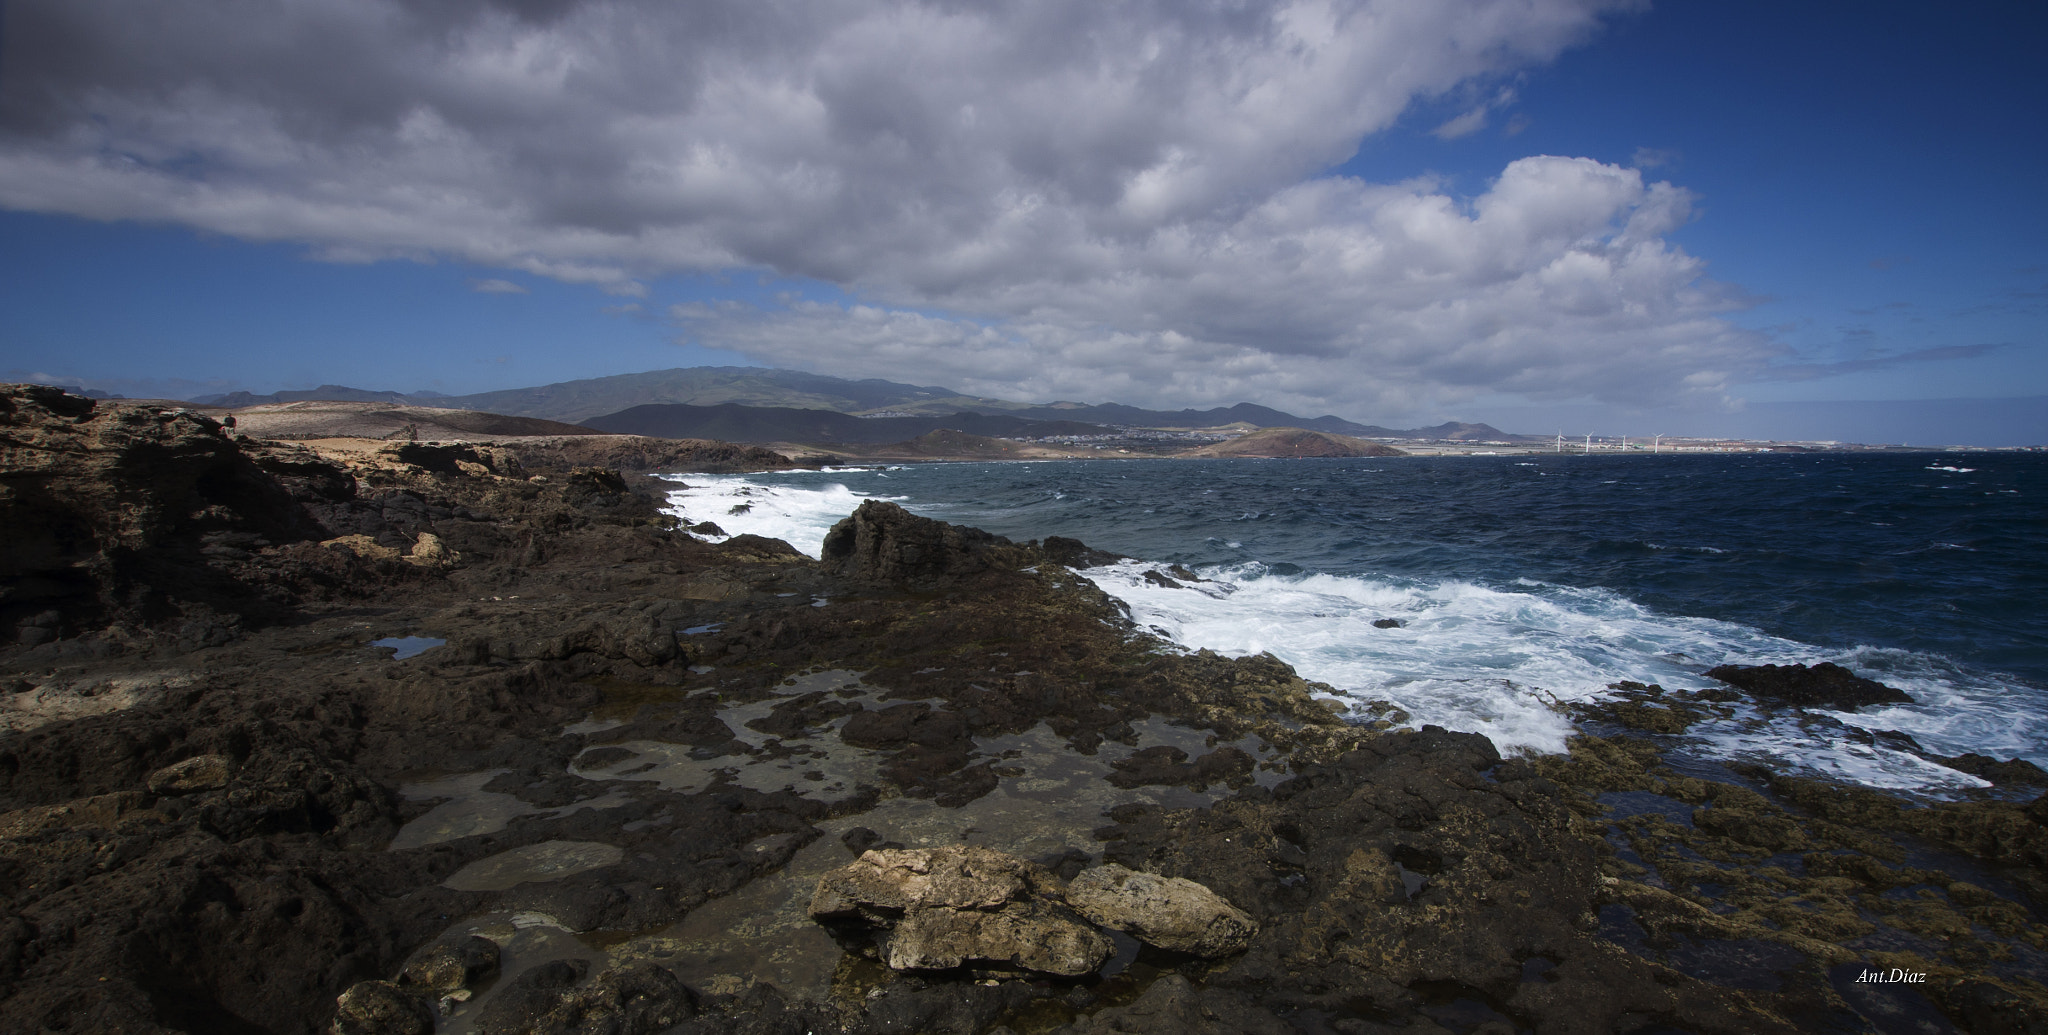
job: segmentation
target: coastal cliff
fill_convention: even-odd
[[[0,565],[0,1031],[476,1032],[1341,1032],[1886,1030],[1900,1018],[1979,1031],[2035,1031],[2048,1020],[2037,963],[2048,950],[2048,805],[2021,792],[2033,773],[2001,770],[2015,793],[1931,805],[1739,768],[1708,775],[1667,766],[1656,740],[1731,691],[1619,687],[1615,703],[1586,709],[1570,754],[1504,760],[1484,736],[1401,726],[1391,708],[1339,715],[1282,661],[1179,651],[1132,625],[1116,603],[1070,569],[1113,559],[1071,540],[1016,542],[869,501],[832,531],[817,562],[772,539],[697,540],[632,476],[498,447],[395,443],[333,456],[234,436],[200,414],[0,388],[0,511],[9,533]],[[1059,977],[1000,962],[909,964],[891,932],[821,926],[805,912],[822,877],[862,859],[965,844],[1017,856],[1048,897],[1114,867],[1198,885],[1247,919],[1221,955],[1170,951],[1119,936],[1098,969]],[[706,465],[773,461],[707,451]]]

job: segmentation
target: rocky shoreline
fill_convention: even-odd
[[[2048,1031],[2048,811],[2032,767],[1984,760],[2007,793],[1932,805],[1740,767],[1675,766],[1661,742],[1727,691],[1621,687],[1614,703],[1585,711],[1569,755],[1502,759],[1484,737],[1335,714],[1281,661],[1181,652],[1134,629],[1114,602],[1070,570],[1103,558],[1071,539],[1018,543],[869,502],[832,532],[820,562],[763,538],[694,539],[625,466],[692,462],[649,442],[597,464],[573,451],[397,442],[337,455],[232,436],[205,415],[0,387],[0,510],[9,533],[0,558],[0,1031],[211,1032],[1656,1032]],[[1082,889],[1191,883],[1246,917],[1248,934],[1219,953],[1177,950],[1104,926],[1102,962],[1074,974],[897,939],[888,903],[815,908],[822,881],[852,865],[931,867],[931,853],[998,853],[1017,862],[1003,897],[970,909],[1081,910]],[[769,455],[711,452],[708,470],[774,464]]]

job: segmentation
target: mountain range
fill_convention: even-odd
[[[1180,430],[1227,427],[1294,427],[1355,437],[1467,441],[1505,441],[1519,439],[1484,424],[1448,423],[1428,428],[1392,429],[1353,422],[1333,415],[1303,417],[1251,403],[1201,410],[1159,411],[1120,404],[1026,403],[968,395],[948,388],[905,384],[878,379],[853,380],[789,370],[743,367],[693,367],[576,380],[535,387],[454,396],[433,392],[401,393],[325,385],[309,391],[283,391],[261,395],[239,392],[188,400],[199,405],[234,407],[314,400],[369,402],[469,410],[574,423],[609,432],[749,441],[870,442],[903,440],[942,427],[978,435],[1009,437],[1104,434],[1114,427]]]

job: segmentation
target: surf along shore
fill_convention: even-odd
[[[1398,712],[1336,716],[1279,660],[1182,652],[1143,633],[1074,569],[1107,559],[1072,539],[1016,543],[870,501],[839,525],[816,562],[774,539],[699,540],[660,509],[667,483],[536,447],[392,443],[331,452],[231,435],[204,414],[0,386],[0,564],[0,1031],[243,1032],[1549,1032],[2036,1031],[2048,1024],[2048,806],[2031,765],[1958,758],[1999,787],[1970,799],[1927,803],[1741,767],[1672,769],[1658,743],[1738,692],[1712,679],[1690,689],[1621,685],[1613,702],[1580,710],[1569,754],[1504,758],[1480,735],[1401,728]],[[958,962],[898,969],[901,929],[810,918],[821,877],[962,844],[1005,853],[1043,912],[1112,865],[1197,884],[1247,916],[1256,931],[1219,955],[1172,950],[1144,931],[1086,929],[1111,947],[1092,971],[1059,975],[952,940]],[[646,455],[646,469],[735,471],[788,465],[767,451],[680,443]]]

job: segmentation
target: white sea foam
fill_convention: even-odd
[[[1695,681],[1698,663],[1685,661],[1705,644],[1741,646],[1755,652],[1788,653],[1798,646],[1729,623],[1658,615],[1614,594],[1525,581],[1516,589],[1494,589],[1455,580],[1433,584],[1317,574],[1275,576],[1252,564],[1204,573],[1236,589],[1228,594],[1162,587],[1143,578],[1148,565],[1129,563],[1087,571],[1094,583],[1130,605],[1135,621],[1178,643],[1237,655],[1268,651],[1293,665],[1305,678],[1330,684],[1347,703],[1387,700],[1411,714],[1413,722],[1487,734],[1502,751],[1562,752],[1573,727],[1560,705],[1606,695],[1608,684],[1622,680],[1682,685]],[[1401,621],[1400,628],[1377,628],[1379,618]]]
[[[1776,637],[1737,623],[1659,613],[1604,589],[1555,585],[1524,578],[1504,586],[1324,574],[1276,574],[1255,563],[1200,569],[1209,582],[1168,588],[1144,578],[1159,565],[1127,562],[1084,572],[1100,588],[1128,604],[1136,623],[1181,646],[1238,655],[1270,652],[1352,705],[1385,700],[1410,713],[1412,725],[1431,724],[1488,735],[1503,752],[1557,752],[1574,729],[1563,705],[1610,695],[1609,684],[1627,679],[1679,689],[1713,685],[1702,673],[1715,665],[1836,662],[1907,692],[1917,703],[1853,713],[1819,713],[1849,726],[1906,732],[1936,754],[1980,753],[2045,761],[2038,745],[2048,741],[2037,691],[1969,671],[1941,657],[1879,648],[1832,649]],[[1833,722],[1803,723],[1795,710],[1772,715],[1739,703],[1733,719],[1704,721],[1688,731],[1689,743],[1704,754],[1802,768],[1873,786],[1930,791],[1982,786],[1982,781],[1888,748],[1855,743]],[[738,476],[689,475],[671,498],[672,510],[693,521],[713,520],[727,532],[774,536],[815,557],[828,528],[870,497],[839,482],[804,486],[774,485]],[[1404,623],[1381,629],[1371,623],[1387,617]],[[2013,708],[2013,694],[2028,695],[2027,707]],[[856,485],[881,474],[853,473]]]
[[[1137,623],[1181,645],[1236,655],[1270,652],[1353,706],[1390,701],[1412,715],[1411,725],[1431,724],[1488,735],[1503,752],[1558,752],[1574,729],[1562,706],[1612,695],[1608,684],[1628,680],[1679,689],[1714,685],[1701,673],[1716,665],[1838,662],[1907,692],[1917,703],[1855,713],[1820,713],[1849,726],[1907,732],[1933,753],[1952,755],[1973,751],[2004,757],[2035,757],[2047,731],[2031,709],[2011,708],[2015,688],[1970,673],[1943,659],[1906,651],[1862,647],[1846,653],[1772,636],[1741,624],[1657,613],[1609,591],[1551,585],[1523,578],[1500,590],[1452,580],[1435,584],[1321,574],[1273,575],[1254,564],[1202,571],[1217,582],[1174,589],[1145,579],[1149,564],[1128,562],[1085,572],[1102,589],[1128,604]],[[1707,755],[1794,766],[1873,786],[1934,791],[1986,786],[1985,782],[1900,751],[1853,742],[1836,725],[1803,723],[1796,711],[1770,715],[1743,704],[1732,719],[1701,722],[1688,734]],[[1405,623],[1396,629],[1372,626],[1383,617]]]
[[[775,485],[752,480],[744,476],[691,474],[671,477],[685,486],[669,493],[667,511],[691,523],[712,522],[726,535],[708,537],[718,542],[733,535],[749,534],[782,540],[813,558],[819,557],[825,535],[834,523],[850,514],[865,498],[901,499],[897,497],[858,493],[841,483],[806,486]]]

